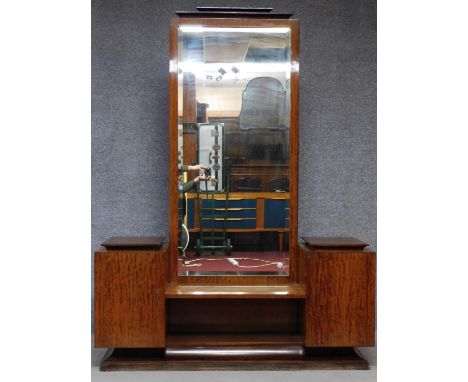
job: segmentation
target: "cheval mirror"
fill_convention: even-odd
[[[172,171],[178,174],[171,182],[172,217],[171,234],[172,251],[174,270],[178,276],[244,276],[294,277],[297,217],[298,105],[298,20],[192,18],[180,17],[171,27],[171,119]]]

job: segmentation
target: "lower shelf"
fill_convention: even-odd
[[[299,335],[265,334],[234,335],[226,334],[188,335],[184,334],[178,335],[168,335],[166,338],[166,348],[183,347],[200,347],[207,348],[211,347],[230,346],[234,347],[239,346],[247,346],[251,347],[262,346],[303,346],[304,342],[303,336]]]
[[[301,355],[293,353],[297,350],[297,346],[289,347],[292,351],[289,357],[266,352],[260,358],[250,352],[254,349],[261,352],[263,347],[228,346],[223,348],[232,350],[230,355],[219,348],[213,347],[206,347],[207,352],[202,359],[193,359],[187,352],[185,357],[175,357],[168,354],[168,349],[113,349],[108,351],[102,360],[100,366],[100,371],[117,371],[130,370],[141,371],[174,370],[194,371],[209,370],[368,370],[368,363],[363,359],[351,348],[336,348],[302,349]],[[201,348],[191,348],[195,353]],[[274,347],[279,351],[283,347]],[[205,356],[210,353],[214,356]],[[190,347],[185,347],[187,351]]]

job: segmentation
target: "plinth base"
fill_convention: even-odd
[[[146,371],[169,370],[188,371],[231,370],[368,370],[368,363],[363,359],[351,348],[309,348],[299,352],[288,350],[283,354],[279,351],[258,352],[257,349],[239,348],[233,353],[222,349],[211,349],[207,348],[200,352],[200,348],[194,348],[191,353],[190,348],[182,355],[169,349],[109,349],[102,359],[100,366],[101,371]]]

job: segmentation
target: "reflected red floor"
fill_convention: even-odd
[[[230,256],[216,253],[215,255],[205,254],[197,257],[194,252],[186,252],[185,265],[179,256],[179,272],[250,272],[287,272],[289,267],[288,252],[271,251],[269,252],[232,252]]]

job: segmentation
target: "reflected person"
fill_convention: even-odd
[[[207,176],[204,174],[199,174],[197,177],[182,184],[182,186],[180,190],[184,193],[188,192],[189,191],[200,181],[209,181],[211,178],[211,176]],[[179,181],[183,181],[183,174],[184,172],[195,171],[201,171],[205,169],[205,166],[201,164],[196,164],[198,165],[183,165],[179,166]]]

